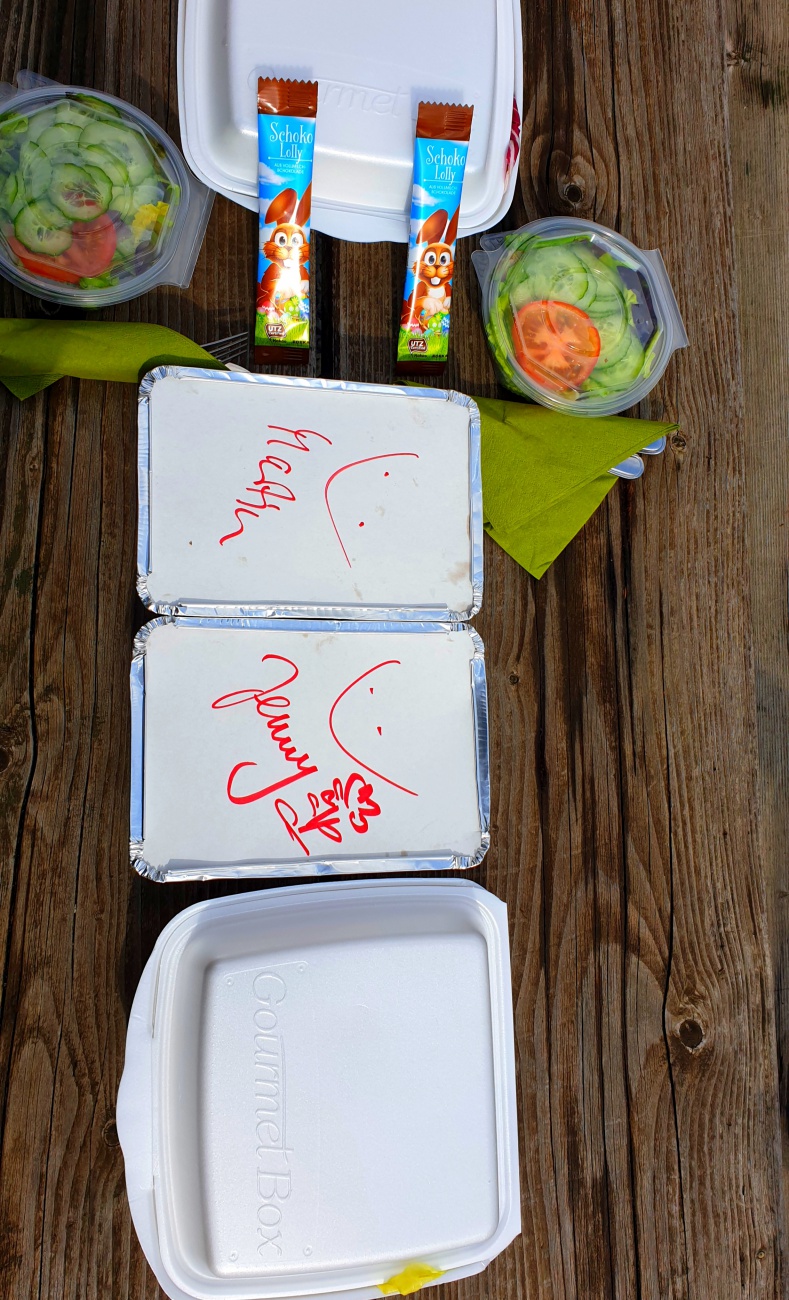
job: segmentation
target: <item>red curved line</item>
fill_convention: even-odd
[[[328,725],[332,736],[338,746],[356,765],[361,767],[379,779],[408,794],[418,798],[417,792],[397,783],[364,763],[349,751],[339,740],[336,734],[333,723],[333,717],[336,707],[348,692],[361,681],[382,667],[394,664],[400,666],[401,660],[388,660],[376,665],[362,674],[349,684],[334,701],[329,713]]]
[[[339,532],[329,503],[328,494],[329,488],[334,480],[348,469],[367,463],[383,459],[399,457],[408,457],[419,458],[418,453],[388,453],[357,460],[341,467],[330,476],[326,483],[324,491],[325,502],[331,522],[349,568],[352,567],[351,563]]]
[[[294,430],[283,426],[269,425],[268,428],[273,430],[292,433],[298,444],[296,447],[293,443],[288,443],[283,440],[271,439],[267,440],[267,445],[282,445],[294,450],[301,450],[307,452],[311,449],[305,444],[304,437],[308,434],[318,437],[332,446],[332,440],[326,436],[316,431],[308,429],[302,429]]]

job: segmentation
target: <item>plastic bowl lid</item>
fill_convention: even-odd
[[[0,272],[17,286],[39,297],[79,306],[99,307],[135,297],[163,281],[184,234],[190,186],[189,174],[176,147],[152,120],[123,101],[91,90],[47,85],[15,95],[0,112]]]
[[[484,288],[486,326],[490,344],[507,386],[552,409],[592,416],[611,415],[637,403],[653,388],[664,371],[674,349],[687,345],[687,338],[660,252],[644,252],[621,236],[595,223],[571,218],[548,218],[530,224],[505,239]]]

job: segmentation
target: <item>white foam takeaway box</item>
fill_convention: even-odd
[[[192,169],[210,187],[255,211],[258,205],[257,80],[260,75],[318,80],[319,88],[312,208],[312,227],[336,237],[360,241],[408,239],[415,124],[419,100],[472,104],[474,115],[459,221],[460,237],[487,229],[504,215],[514,192],[522,101],[522,44],[519,0],[458,0],[438,17],[418,0],[402,0],[397,4],[369,4],[367,0],[303,0],[295,17],[268,0],[179,0],[178,85],[182,149]]]
[[[479,1273],[520,1231],[514,1051],[506,906],[467,880],[381,880],[370,882],[323,882],[211,900],[182,911],[164,930],[143,973],[132,1008],[116,1116],[132,1216],[143,1250],[161,1287],[172,1300],[269,1300],[310,1296],[373,1300],[384,1283],[412,1265],[427,1266],[449,1281]]]
[[[470,398],[448,393],[164,368],[146,377],[140,391],[138,490],[138,589],[158,618],[144,626],[136,639],[131,672],[132,727],[131,858],[136,870],[157,880],[238,876],[327,874],[472,867],[482,859],[489,843],[489,788],[484,650],[468,621],[483,593],[478,413]]]

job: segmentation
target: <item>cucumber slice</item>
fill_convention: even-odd
[[[596,303],[599,287],[598,279],[592,274],[588,272],[587,289],[585,293],[575,304],[578,308],[594,316],[594,306]]]
[[[540,290],[539,294],[532,291],[531,300],[548,296],[553,283],[558,280],[572,279],[577,275],[579,284],[583,284],[582,293],[586,287],[588,276],[584,265],[568,245],[533,248],[517,270],[519,280],[529,283],[532,290]]]
[[[615,335],[609,323],[601,320],[596,326],[600,335],[601,343],[600,355],[596,369],[605,370],[618,364],[627,353],[631,345],[633,334],[626,320],[622,321],[623,328],[619,328],[619,332]]]
[[[24,183],[25,193],[28,201],[34,201],[43,197],[48,189],[51,180],[52,170],[51,164],[45,153],[35,142],[28,140],[23,145],[20,152],[20,170]]]
[[[584,262],[575,255],[574,244],[562,243],[531,248],[524,258],[515,263],[503,286],[505,296],[509,292],[514,310],[531,301],[540,300],[560,301],[587,310],[596,299],[597,286]]]
[[[627,314],[627,306],[624,293],[618,290],[606,280],[597,278],[596,282],[597,290],[595,302],[597,313],[603,316],[623,313]]]
[[[152,177],[141,183],[134,188],[134,200],[136,209],[152,204],[154,205],[160,202],[162,198],[162,190],[160,184]]]
[[[112,184],[110,179],[102,169],[91,164],[86,164],[85,169],[93,179],[103,196],[106,188],[107,204],[109,208],[109,201],[111,197],[112,189]]]
[[[120,216],[122,220],[130,222],[136,209],[134,197],[134,190],[129,184],[124,185],[113,185],[109,207]]]
[[[16,147],[10,140],[6,141],[0,137],[0,172],[7,174],[11,174],[17,170],[17,164],[18,160]]]
[[[103,171],[110,179],[113,186],[128,186],[130,183],[128,170],[115,156],[106,149],[97,145],[81,146],[80,153],[83,165],[93,165]]]
[[[78,102],[74,99],[70,99],[59,102],[55,110],[56,122],[76,126],[81,130],[95,120],[95,115],[89,107]]]
[[[535,291],[543,287],[530,278],[522,283],[517,285],[508,293],[506,286],[502,287],[500,300],[502,311],[510,306],[513,313],[517,312],[520,308],[537,299],[542,297],[541,293]]]
[[[18,173],[13,173],[5,177],[0,189],[0,208],[9,215],[10,219],[14,220],[25,204],[24,184]]]
[[[598,287],[598,295],[599,299],[615,297],[624,298],[627,290],[614,264],[606,263],[596,256],[588,245],[580,251],[579,255],[594,277]]]
[[[66,146],[75,145],[81,134],[81,128],[77,125],[64,122],[56,122],[45,130],[38,138],[37,144],[48,156]]]
[[[112,187],[112,195],[109,206],[126,222],[131,224],[136,213],[144,206],[157,204],[161,198],[161,187],[153,178],[149,178],[133,188],[129,185]]]
[[[36,142],[44,131],[54,124],[56,120],[56,115],[54,107],[40,110],[32,115],[29,120],[28,131],[28,139]]]
[[[105,212],[109,205],[112,187],[108,177],[95,167],[90,170],[69,164],[62,164],[54,167],[48,194],[51,201],[69,220],[78,221],[91,220]]]
[[[97,97],[91,95],[81,94],[74,97],[81,103],[92,109],[97,113],[108,117],[121,118],[121,113],[116,107]]]
[[[86,166],[86,161],[78,147],[78,146],[65,145],[48,154],[47,156],[53,168],[56,166],[68,164],[82,168]]]
[[[106,150],[119,160],[127,170],[131,186],[137,185],[155,172],[155,164],[153,156],[141,135],[131,128],[124,125],[96,121],[84,129],[80,141],[81,147],[100,147]]]
[[[595,301],[597,293],[597,285],[592,276],[580,265],[576,267],[567,266],[551,279],[541,275],[532,275],[521,285],[514,289],[511,298],[513,309],[516,310],[526,303],[537,300],[546,300],[566,303],[588,312]]]
[[[15,236],[26,248],[33,252],[54,255],[62,253],[72,243],[72,237],[68,222],[61,212],[45,199],[40,202],[28,204],[18,213],[14,225]]]
[[[551,283],[548,298],[553,301],[565,302],[585,310],[587,305],[595,300],[596,288],[593,278],[583,266],[579,263],[577,267],[568,267],[557,275]]]
[[[641,373],[644,365],[644,351],[636,335],[630,331],[627,350],[614,364],[596,366],[589,382],[593,381],[600,391],[611,392],[621,391],[631,386]]]
[[[629,320],[629,307],[623,294],[616,291],[605,282],[598,281],[593,314],[596,318],[622,319]]]

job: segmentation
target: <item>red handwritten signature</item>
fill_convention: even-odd
[[[287,665],[292,669],[292,673],[276,685],[268,689],[247,688],[225,694],[212,703],[212,709],[223,709],[253,702],[258,715],[265,719],[270,735],[287,762],[295,765],[296,771],[284,778],[261,789],[244,794],[236,793],[234,789],[235,778],[242,769],[258,766],[254,761],[242,761],[234,766],[228,778],[227,787],[227,797],[233,804],[249,804],[265,797],[280,789],[317,772],[319,768],[311,762],[308,752],[299,755],[289,733],[290,721],[290,698],[277,693],[296,680],[299,675],[299,669],[292,661],[282,656],[270,654],[262,657],[262,663],[272,660]]]
[[[258,518],[267,510],[281,511],[281,502],[295,503],[297,499],[292,487],[270,476],[270,469],[283,476],[291,475],[292,463],[277,455],[268,455],[258,461],[258,476],[251,485],[243,490],[254,499],[236,498],[234,516],[239,527],[219,539],[219,545],[244,534],[246,517]],[[383,460],[398,458],[419,458],[418,452],[396,452],[367,457],[341,466],[330,475],[324,486],[324,499],[328,516],[348,567],[352,564],[335,519],[329,497],[330,488],[338,477],[359,466]],[[272,438],[267,439],[267,446],[279,445],[294,451],[308,452],[312,449],[306,442],[307,436],[317,437],[332,446],[332,440],[314,430],[303,429],[293,430],[269,424],[268,429],[291,434],[295,442]]]
[[[348,814],[347,819],[351,828],[358,834],[366,834],[369,828],[369,819],[381,815],[380,805],[373,799],[373,786],[358,773],[352,773],[344,784],[341,779],[336,777],[329,788],[318,793],[308,792],[308,799],[312,815],[303,822],[295,809],[283,799],[275,800],[275,808],[291,839],[299,844],[306,855],[310,857],[310,850],[302,836],[315,832],[340,845],[343,839],[341,825],[343,809]]]
[[[299,669],[291,659],[275,654],[267,654],[260,659],[262,664],[273,661],[291,670],[279,682],[268,688],[245,688],[227,693],[213,701],[212,708],[219,710],[253,703],[256,712],[264,721],[270,737],[288,764],[292,764],[295,770],[263,787],[242,792],[237,777],[244,769],[258,767],[257,762],[246,760],[235,764],[228,777],[226,791],[228,800],[235,805],[247,805],[273,795],[300,780],[318,773],[318,768],[306,750],[300,755],[291,735],[290,698],[281,692],[298,679]],[[329,786],[318,793],[307,791],[309,813],[301,814],[283,798],[276,799],[274,806],[290,837],[310,857],[310,850],[303,837],[317,833],[338,844],[342,843],[344,818],[355,833],[366,834],[371,819],[381,815],[381,808],[374,797],[374,787],[366,777],[355,771],[344,781],[334,776]],[[336,698],[330,709],[328,719],[329,730],[336,745],[352,762],[380,780],[409,795],[416,793],[366,764],[346,747],[335,733],[334,716],[337,707],[353,688],[379,670],[392,665],[400,666],[400,660],[388,660],[373,666],[353,680]]]
[[[288,485],[269,477],[267,470],[272,467],[280,475],[289,475],[292,471],[292,464],[281,456],[268,455],[258,461],[258,475],[253,484],[243,489],[255,499],[236,498],[234,515],[239,527],[219,539],[220,545],[243,534],[245,529],[244,516],[257,518],[267,509],[280,510],[279,502],[296,502],[296,495]],[[311,448],[306,441],[307,436],[316,437],[332,446],[331,439],[316,431],[307,429],[292,430],[282,426],[268,425],[269,430],[290,434],[295,441],[290,442],[283,439],[267,438],[267,446],[278,445],[297,452],[309,452]]]

